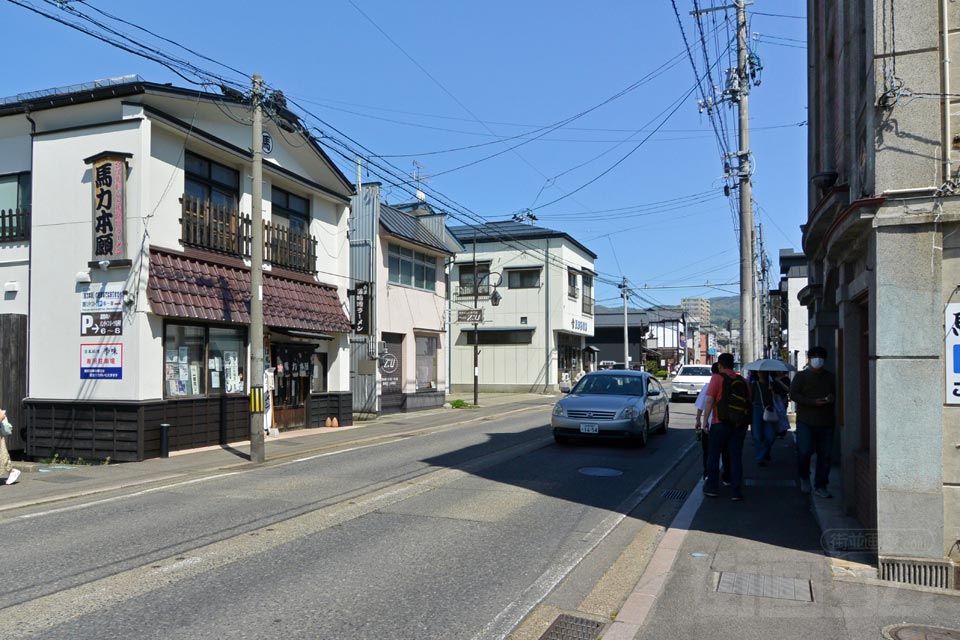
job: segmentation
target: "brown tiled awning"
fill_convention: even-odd
[[[153,312],[160,316],[203,321],[249,324],[250,271],[243,266],[221,264],[173,252],[151,249],[148,286],[148,296]],[[270,328],[342,333],[350,332],[352,328],[333,287],[264,272],[264,324]]]

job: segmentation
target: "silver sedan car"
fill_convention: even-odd
[[[656,430],[665,433],[669,422],[669,408],[668,399],[659,381],[647,372],[623,370],[606,370],[588,374],[581,379],[567,396],[558,401],[553,409],[551,423],[555,440],[559,443],[564,443],[572,439],[625,439],[644,446],[651,431]]]

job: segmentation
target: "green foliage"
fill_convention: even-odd
[[[657,378],[662,379],[664,379],[668,376],[667,371],[663,370],[657,370],[655,374]]]
[[[657,361],[653,360],[648,360],[645,364],[646,371],[653,373],[659,370],[659,365]]]
[[[456,409],[471,408],[475,408],[474,406],[461,399],[456,399],[451,402],[451,406]]]

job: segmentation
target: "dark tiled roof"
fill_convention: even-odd
[[[387,205],[382,204],[380,208],[380,224],[392,235],[406,239],[416,244],[450,254],[456,253],[425,226],[416,215],[409,214]]]
[[[250,274],[249,269],[215,263],[171,252],[151,249],[148,294],[153,312],[160,316],[216,322],[249,324]],[[264,320],[267,327],[341,333],[351,332],[352,327],[340,304],[334,287],[283,277],[264,272]]]
[[[597,255],[567,233],[529,224],[512,221],[498,221],[469,226],[450,227],[450,232],[465,246],[472,244],[475,232],[478,243],[491,242],[506,242],[530,239],[564,238],[596,260]]]

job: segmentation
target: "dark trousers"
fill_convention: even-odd
[[[834,426],[817,426],[797,421],[796,428],[796,437],[798,468],[798,474],[801,480],[809,480],[811,458],[815,453],[817,457],[814,484],[815,488],[827,488],[832,455]]]
[[[703,430],[701,439],[703,466],[703,477],[706,478],[708,474],[709,444],[710,440],[709,435],[709,430]],[[725,483],[730,481],[730,457],[728,448],[724,448],[721,452],[722,468],[722,479]]]
[[[747,428],[721,422],[711,425],[708,460],[707,477],[704,483],[704,491],[717,492],[720,475],[720,463],[725,449],[729,459],[729,481],[735,496],[741,492],[743,470],[742,465],[742,451]]]

